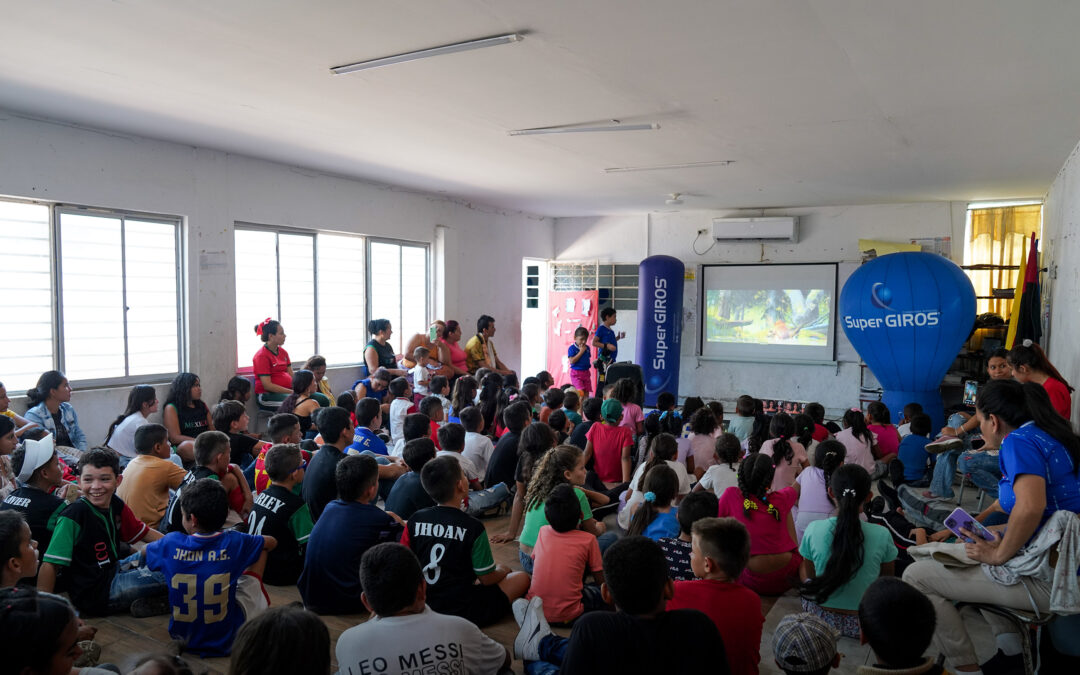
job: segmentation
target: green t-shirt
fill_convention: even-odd
[[[526,513],[522,532],[519,538],[520,543],[531,547],[535,546],[540,528],[548,524],[543,504],[539,504]],[[587,496],[582,489],[575,487],[575,491],[581,507],[582,515],[582,521],[592,519],[592,511]]]
[[[845,610],[857,610],[862,597],[869,586],[880,574],[880,565],[896,560],[898,552],[890,533],[885,527],[876,524],[861,522],[864,539],[863,546],[863,564],[851,579],[826,599],[820,606],[832,609]],[[812,562],[818,575],[823,573],[830,558],[834,531],[837,517],[812,522],[806,529],[799,551],[802,556]]]

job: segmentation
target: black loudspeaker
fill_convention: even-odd
[[[605,386],[608,384],[613,384],[622,379],[630,378],[635,384],[636,392],[633,402],[640,406],[644,405],[643,371],[640,365],[629,362],[620,362],[612,364],[607,367]],[[597,396],[601,396],[603,392],[597,392]]]

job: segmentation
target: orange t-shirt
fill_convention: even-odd
[[[151,527],[157,526],[165,514],[168,505],[170,489],[176,489],[182,482],[187,472],[171,461],[152,455],[138,455],[124,468],[122,481],[117,489],[117,494],[129,507],[139,520]]]
[[[567,622],[582,614],[584,610],[582,599],[583,578],[586,571],[593,572],[602,571],[602,560],[597,539],[593,534],[576,529],[561,534],[548,525],[541,527],[533,551],[534,571],[527,599],[542,596],[545,617],[550,622]]]

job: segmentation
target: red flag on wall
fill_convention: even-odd
[[[549,292],[548,338],[547,343],[547,370],[553,375],[556,387],[570,383],[567,351],[573,340],[574,331],[580,326],[586,327],[590,334],[589,343],[598,325],[598,291],[559,291]],[[595,358],[595,349],[591,349],[592,355],[590,362]]]

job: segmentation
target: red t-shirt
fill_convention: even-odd
[[[628,428],[621,426],[615,426],[605,423],[596,423],[591,426],[586,435],[586,440],[592,443],[595,460],[594,469],[601,481],[606,482],[621,482],[623,478],[621,463],[622,449],[628,445],[632,446],[633,440],[632,433]]]
[[[703,612],[716,626],[722,638],[731,673],[758,673],[758,667],[763,624],[765,620],[761,610],[761,598],[754,592],[741,584],[707,579],[699,579],[688,581],[675,581],[673,598],[667,602],[666,610],[691,609]]]
[[[277,354],[272,353],[264,344],[253,357],[253,369],[256,377],[254,390],[256,394],[267,393],[259,376],[269,375],[272,383],[291,390],[292,380],[288,373],[291,363],[288,353],[279,346]]]
[[[272,444],[267,443],[263,448],[257,457],[255,464],[255,493],[259,494],[268,488],[271,482],[265,468],[265,461],[266,455]],[[301,449],[302,460],[305,462],[310,461],[311,455],[308,451]]]
[[[1071,420],[1071,395],[1064,383],[1052,377],[1048,377],[1043,385],[1049,397],[1053,407],[1059,414],[1067,420]]]
[[[431,421],[430,424],[430,438],[434,443],[437,450],[442,450],[438,438],[438,430],[440,426],[437,422]]]
[[[868,429],[878,435],[877,444],[879,452],[875,459],[891,454],[898,453],[900,438],[896,427],[890,424],[886,425],[873,424],[868,426]]]
[[[744,497],[738,487],[729,487],[719,499],[718,517],[732,517],[744,524],[750,534],[751,548],[751,555],[774,554],[793,551],[798,548],[787,527],[787,519],[798,498],[798,493],[794,487],[789,487],[767,494],[768,503],[776,507],[779,514],[779,520],[767,512],[767,505],[755,497],[749,498],[758,508],[749,510],[749,515],[744,508]]]
[[[812,437],[815,441],[821,442],[825,440],[829,437],[830,433],[828,429],[825,426],[815,423],[813,432]]]

